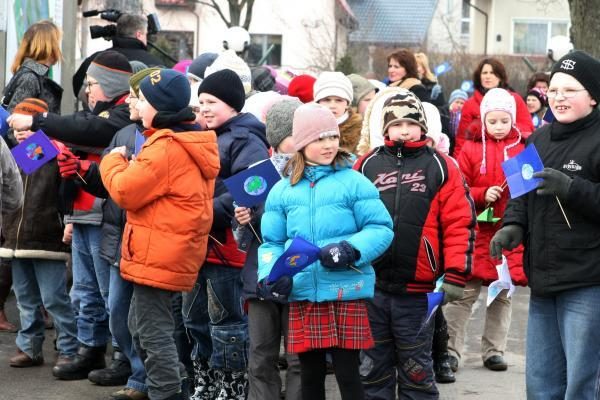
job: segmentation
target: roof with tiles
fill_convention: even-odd
[[[363,42],[377,44],[420,45],[424,40],[438,2],[437,0],[347,0],[359,23],[358,29],[350,34],[349,38],[351,42]]]

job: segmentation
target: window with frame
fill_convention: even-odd
[[[248,54],[247,58],[250,65],[258,65],[264,58],[264,64],[281,66],[282,40],[282,35],[260,34],[250,34],[251,38],[251,42],[248,50]]]
[[[513,41],[512,52],[515,54],[546,54],[548,43],[551,37],[559,35],[568,36],[569,21],[563,20],[554,21],[534,20],[515,20],[513,23]]]
[[[468,38],[470,34],[471,13],[471,9],[470,5],[468,1],[462,1],[461,19],[461,23],[460,32],[462,38]]]

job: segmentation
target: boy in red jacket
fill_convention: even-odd
[[[445,293],[445,302],[462,298],[466,278],[471,270],[474,240],[475,216],[473,204],[468,188],[454,160],[427,146],[427,124],[422,104],[411,91],[406,90],[386,100],[383,107],[385,145],[374,149],[359,160],[355,167],[375,184],[388,211],[392,215],[395,235],[392,244],[384,255],[374,263],[376,274],[375,298],[368,305],[369,319],[376,346],[363,352],[361,373],[367,399],[394,399],[397,380],[399,399],[436,399],[440,396],[435,385],[431,351],[432,346],[433,324],[423,325],[428,310],[426,293],[433,291],[437,279],[445,273],[442,289]]]

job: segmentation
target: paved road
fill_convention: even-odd
[[[483,325],[483,317],[485,309],[484,296],[477,303],[468,330],[465,356],[457,375],[457,383],[439,386],[442,400],[464,400],[475,399],[479,400],[508,399],[514,400],[525,399],[524,384],[524,334],[526,329],[527,309],[529,294],[528,289],[518,288],[513,303],[513,319],[509,335],[508,350],[506,356],[509,367],[507,372],[493,372],[484,368],[479,354],[480,338]],[[87,381],[64,382],[55,380],[51,374],[51,368],[55,361],[55,355],[52,347],[53,331],[46,331],[48,337],[43,348],[47,363],[43,367],[23,369],[9,368],[8,359],[15,353],[14,334],[0,333],[0,400],[107,400],[112,392],[118,389],[95,386]],[[341,400],[333,376],[327,376],[327,398],[331,400]],[[6,309],[12,322],[17,321],[14,297],[11,297]]]

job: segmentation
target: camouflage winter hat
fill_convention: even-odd
[[[409,121],[417,124],[422,128],[424,135],[428,131],[425,113],[422,105],[419,99],[411,92],[407,90],[401,90],[403,91],[386,100],[383,106],[383,134],[386,135],[388,128],[392,125],[401,121]]]

